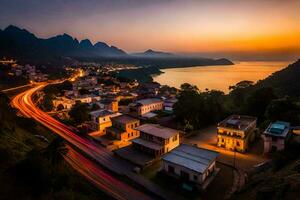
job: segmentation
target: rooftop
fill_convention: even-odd
[[[149,148],[152,149],[157,150],[161,150],[163,147],[160,145],[156,143],[144,140],[140,138],[137,138],[131,141],[134,143],[136,143]]]
[[[181,145],[177,147],[170,152],[165,155],[162,159],[165,161],[171,162],[171,163],[182,166],[189,169],[200,173],[204,173],[208,168],[212,162],[216,159],[219,154],[219,153],[214,151],[202,148],[195,146],[185,144],[181,144]]]
[[[161,126],[157,124],[144,124],[136,128],[135,129],[148,134],[158,137],[162,138],[167,139],[178,134],[180,132],[177,130]]]
[[[108,126],[107,131],[112,132],[116,134],[121,134],[125,132],[125,131],[122,130],[114,127],[109,127]]]
[[[123,124],[132,123],[140,120],[137,119],[132,117],[131,117],[127,115],[119,115],[121,116],[114,117],[112,120]]]
[[[241,115],[232,115],[230,116],[218,124],[218,127],[222,127],[236,129],[244,131],[253,123],[256,122],[257,118],[251,116]]]
[[[290,127],[290,123],[281,121],[277,121],[275,122],[270,124],[266,130],[265,129],[264,134],[269,135],[280,137],[286,137],[289,132]]]
[[[148,105],[156,103],[160,103],[164,102],[160,99],[156,98],[150,98],[146,99],[142,99],[135,102],[142,105]]]
[[[90,112],[90,115],[97,117],[101,117],[108,116],[114,114],[114,113],[108,110],[98,110]]]

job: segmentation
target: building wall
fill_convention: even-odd
[[[140,125],[140,121],[138,120],[135,121],[131,122],[132,123],[127,123],[125,124],[114,121],[113,120],[112,125],[113,127],[123,131],[125,131],[121,134],[111,134],[112,136],[117,135],[121,135],[115,138],[122,141],[127,141],[135,138],[140,137],[140,131],[133,129]]]
[[[107,104],[104,105],[104,109],[113,111],[114,112],[118,112],[119,107],[118,106],[118,101],[112,101],[111,103]]]
[[[133,130],[131,131],[127,131],[121,134],[121,136],[120,140],[125,141],[131,140],[135,138],[139,137],[140,133],[139,131]]]
[[[276,139],[272,139],[272,137],[270,136],[262,135],[262,136],[264,143],[264,153],[268,153],[272,151],[272,150],[279,151],[284,149],[285,147],[285,139],[283,138],[277,137]]]
[[[99,121],[98,130],[100,133],[100,134],[104,134],[102,135],[106,134],[106,130],[107,128],[112,126],[112,123],[109,117],[105,117],[107,118],[107,120],[105,123],[104,121],[100,122]]]
[[[245,152],[248,147],[247,140],[243,139],[239,139],[231,137],[224,136],[222,135],[218,135],[218,146],[221,147],[226,148],[226,149],[234,151],[235,150],[241,152]]]
[[[156,157],[159,157],[164,154],[171,151],[173,149],[180,145],[179,137],[179,133],[176,135],[167,139],[162,138],[151,135],[152,134],[144,133],[142,132],[140,135],[141,138],[147,141],[152,142],[157,144],[162,145],[162,150],[158,151],[158,150],[147,151],[149,150],[146,148],[138,148],[141,149],[143,152],[143,149],[146,149],[147,152],[145,153],[149,153],[150,151],[150,154]]]
[[[179,132],[178,134],[174,136],[169,138],[170,139],[165,140],[164,149],[165,149],[164,152],[166,153],[170,151],[178,146],[179,146],[180,142],[179,141]]]
[[[237,150],[235,151],[244,152],[248,150],[249,144],[253,141],[254,135],[254,131],[256,127],[256,123],[254,123],[245,131],[230,128],[220,127],[217,128],[218,132],[218,141],[217,146],[222,147],[232,151]]]
[[[63,105],[64,109],[71,109],[72,107],[75,103],[76,102],[68,99],[56,99],[58,100],[53,100],[53,104],[56,109],[60,104]]]
[[[138,109],[138,113],[139,115],[143,115],[152,111],[157,110],[163,110],[163,102],[157,102],[159,103],[155,103],[147,105],[140,106]]]
[[[172,176],[174,176],[178,178],[181,178],[181,171],[188,173],[188,180],[195,183],[200,184],[204,182],[210,175],[210,174],[214,172],[215,168],[215,161],[210,164],[203,174],[189,169],[184,167],[170,162],[164,161],[163,162],[163,170],[168,174]],[[170,171],[170,167],[171,169],[173,166],[174,172]]]

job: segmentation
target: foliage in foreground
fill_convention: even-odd
[[[67,153],[67,149],[61,139],[56,138],[43,127],[28,119],[17,117],[14,110],[9,106],[9,100],[4,94],[0,93],[0,189],[0,199],[8,200],[13,199],[100,199],[111,199],[89,183],[69,166],[64,160],[62,155]]]

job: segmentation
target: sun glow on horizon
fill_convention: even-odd
[[[0,26],[7,26],[3,22],[20,25],[42,37],[48,37],[65,32],[79,39],[89,38],[92,42],[103,41],[123,49],[128,52],[135,52],[150,49],[177,52],[247,52],[264,51],[272,52],[279,51],[300,53],[300,1],[294,0],[256,0],[250,1],[228,0],[207,0],[199,1],[187,0],[183,1],[177,0],[170,1],[164,0],[158,1],[139,1],[135,0],[127,1],[118,0],[114,3],[104,0],[93,2],[88,2],[81,0],[74,2],[68,0],[64,2],[41,2],[36,5],[32,0],[28,0],[29,3],[22,5],[34,12],[29,13],[24,11],[20,13],[14,7],[4,10],[0,9],[4,15],[14,15],[10,21],[0,19]],[[48,27],[43,27],[46,22]]]

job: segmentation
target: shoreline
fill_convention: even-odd
[[[243,80],[247,80],[251,81],[256,82],[265,78],[269,76],[275,72],[287,67],[290,62],[286,62],[278,61],[277,62],[269,61],[264,62],[258,61],[251,61],[249,62],[239,62],[234,65],[218,66],[220,65],[202,66],[189,67],[179,68],[171,68],[163,69],[161,74],[152,76],[153,80],[163,85],[168,85],[172,87],[179,88],[181,84],[186,83],[192,84],[197,86],[200,90],[204,90],[207,88],[211,90],[219,90],[228,93],[229,91],[228,87],[237,83]]]

